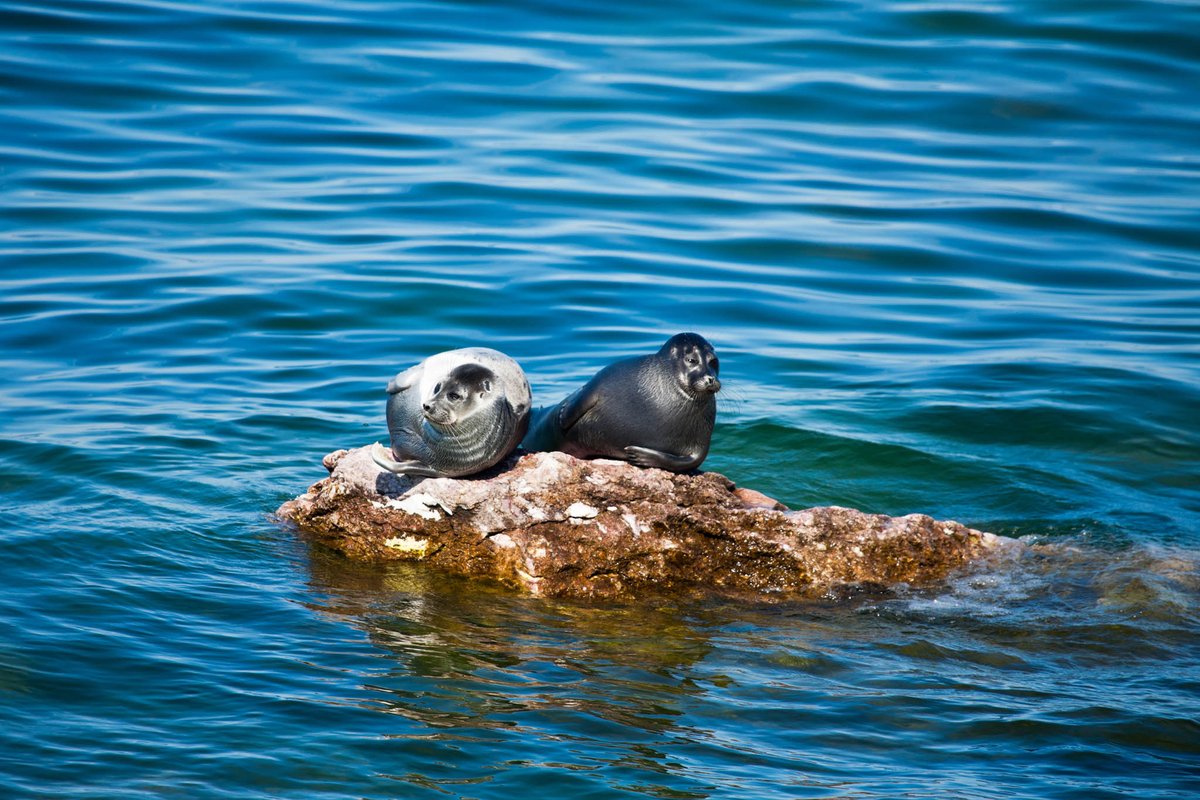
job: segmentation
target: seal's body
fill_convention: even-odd
[[[697,469],[707,456],[716,415],[715,394],[720,390],[719,364],[711,345],[697,333],[681,333],[670,338],[656,354],[620,360],[604,368],[585,385],[556,406],[542,410],[524,445],[530,450],[559,450],[581,458],[619,458],[643,466],[685,472]]]
[[[378,446],[371,452],[376,462],[385,469],[400,474],[429,477],[457,477],[477,473],[497,463],[514,450],[528,429],[531,395],[526,377],[518,364],[508,356],[488,348],[467,348],[439,353],[398,374],[387,386],[386,414],[391,446],[391,453]]]

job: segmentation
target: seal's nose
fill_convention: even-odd
[[[429,403],[424,403],[423,402],[422,407],[425,412],[430,412],[432,409],[432,405]]]
[[[705,390],[714,393],[718,392],[721,387],[720,381],[715,376],[707,375],[701,380],[701,387]]]

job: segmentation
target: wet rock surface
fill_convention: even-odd
[[[516,454],[486,473],[470,478],[407,478],[380,470],[364,447],[330,453],[323,461],[330,474],[276,512],[320,542],[356,559],[421,561],[453,573],[494,579],[533,593],[553,597],[616,600],[655,595],[740,597],[761,600],[812,598],[859,587],[932,586],[975,561],[1018,545],[1015,541],[918,514],[892,518],[834,506],[792,511],[758,491],[738,487],[717,472],[683,475],[606,460],[581,460],[558,452]]]

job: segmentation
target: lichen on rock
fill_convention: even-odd
[[[760,600],[812,598],[855,586],[934,585],[976,560],[1017,543],[1011,540],[918,514],[892,518],[834,506],[792,511],[758,491],[738,487],[718,473],[680,474],[608,460],[581,460],[559,452],[517,454],[483,474],[466,478],[409,478],[380,470],[365,447],[331,453],[323,460],[330,474],[299,497],[284,503],[276,513],[327,545],[357,559],[421,561],[450,572],[493,579],[544,596],[616,600],[651,595],[744,597]]]

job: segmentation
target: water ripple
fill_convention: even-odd
[[[0,593],[0,747],[10,762],[0,793],[14,797],[487,797],[585,795],[600,797],[1178,797],[1195,792],[1197,694],[1200,362],[1199,29],[1197,6],[1180,2],[923,2],[561,3],[66,0],[50,5],[0,1],[0,365],[0,495],[8,512]],[[588,608],[537,601],[415,570],[355,566],[306,545],[265,515],[319,476],[326,451],[383,437],[381,386],[394,371],[437,350],[486,343],[521,360],[540,402],[555,402],[610,360],[651,350],[675,330],[702,331],[721,353],[724,388],[709,466],[795,506],[838,504],[897,514],[921,511],[1025,539],[1027,557],[962,576],[938,591],[844,596],[801,608]]]

